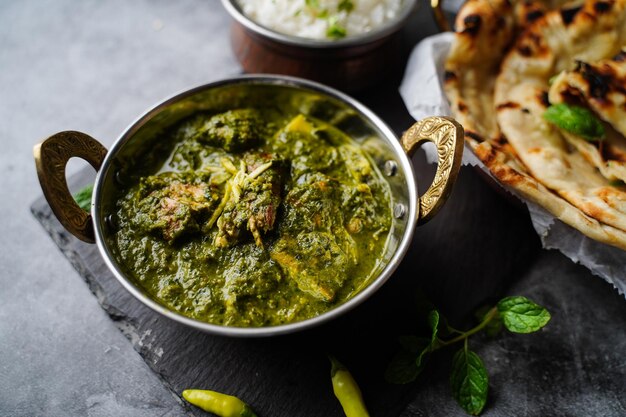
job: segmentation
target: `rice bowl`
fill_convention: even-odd
[[[365,34],[383,26],[397,17],[403,9],[405,0],[267,0],[237,0],[242,12],[257,23],[280,33],[305,38],[319,40],[335,40]]]

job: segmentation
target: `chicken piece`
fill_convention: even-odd
[[[333,301],[338,290],[342,287],[355,263],[354,248],[348,247],[348,253],[342,245],[342,239],[329,233],[315,231],[313,232],[301,232],[295,238],[290,236],[281,238],[272,249],[271,256],[281,267],[287,276],[295,282],[300,290],[320,300],[328,302]]]
[[[222,295],[226,304],[227,308],[231,308],[239,301],[246,298],[257,298],[269,296],[275,288],[277,283],[281,280],[280,270],[275,263],[268,256],[266,252],[251,243],[234,246],[225,256],[227,257],[224,262],[226,266],[223,272],[224,281],[224,285],[222,289]]]
[[[226,185],[225,205],[217,223],[219,231],[215,241],[216,246],[221,247],[230,246],[236,242],[244,230],[250,230],[258,247],[263,247],[261,235],[273,229],[276,219],[277,211],[281,201],[285,162],[271,154],[249,154],[245,155],[241,162],[240,167]],[[231,170],[235,169],[234,165],[227,159],[226,165],[231,164]]]
[[[139,186],[136,205],[137,209],[133,222],[135,226],[157,234],[167,241],[173,241],[183,235],[199,231],[203,221],[217,205],[219,198],[218,192],[200,177],[183,173],[173,173],[169,172],[143,178]]]
[[[280,237],[270,250],[270,255],[282,268],[286,276],[293,280],[300,290],[318,299],[328,302],[333,301],[337,292],[344,284],[357,261],[357,252],[356,243],[343,227],[343,217],[339,198],[341,185],[321,174],[301,177],[303,183],[296,186],[285,197],[285,214],[282,223]]]
[[[181,128],[181,141],[196,141],[203,144],[223,149],[228,152],[242,152],[258,145],[262,136],[263,136],[266,125],[258,111],[253,109],[238,109],[231,110],[209,117],[203,114],[195,117],[187,121]]]
[[[298,115],[291,120],[287,125],[276,134],[276,139],[273,144],[273,151],[283,156],[291,161],[291,175],[294,179],[305,174],[319,171],[326,172],[337,166],[340,159],[339,152],[332,142],[330,142],[326,131],[319,128],[315,122],[302,115]]]

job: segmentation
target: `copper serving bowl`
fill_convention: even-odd
[[[231,336],[266,336],[299,331],[319,324],[343,314],[368,298],[383,285],[397,267],[410,244],[415,226],[431,219],[447,198],[458,173],[463,146],[463,130],[457,122],[445,117],[429,117],[413,125],[399,140],[388,126],[370,110],[349,96],[328,87],[312,82],[284,76],[244,76],[207,84],[185,91],[163,101],[147,111],[127,128],[108,151],[94,139],[84,133],[69,131],[57,133],[35,146],[34,151],[38,175],[44,194],[54,213],[65,228],[76,237],[87,242],[96,243],[105,262],[114,275],[131,294],[150,308],[176,321],[207,332]],[[379,168],[390,185],[393,218],[389,241],[377,273],[361,291],[348,300],[313,318],[278,326],[246,328],[217,325],[190,318],[168,308],[149,296],[116,259],[112,243],[115,227],[109,216],[115,212],[117,190],[124,181],[125,171],[141,152],[152,145],[156,133],[197,112],[220,112],[252,103],[272,105],[288,100],[291,104],[310,99],[321,100],[330,107],[349,114],[353,131],[351,135]],[[71,157],[79,157],[89,162],[97,171],[90,213],[86,212],[79,207],[68,190],[65,175],[65,166]],[[410,156],[424,141],[431,141],[438,147],[439,163],[433,183],[423,195],[419,198]],[[331,115],[324,121],[331,122]]]
[[[221,0],[224,6],[234,19],[231,31],[231,40],[234,53],[247,73],[263,73],[292,75],[309,79],[339,88],[344,91],[353,92],[361,90],[379,81],[394,68],[400,66],[401,52],[400,31],[417,7],[417,0],[405,0],[402,8],[396,17],[383,25],[365,34],[350,36],[336,40],[317,40],[289,35],[275,31],[256,22],[244,14],[236,0]],[[433,0],[436,16],[440,13],[438,0]]]

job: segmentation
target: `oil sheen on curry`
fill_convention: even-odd
[[[159,144],[146,158],[152,167],[124,189],[116,207],[115,255],[137,283],[155,300],[180,314],[214,324],[243,327],[274,326],[314,317],[345,301],[369,284],[371,277],[380,271],[391,225],[390,188],[377,168],[354,140],[333,126],[301,114],[286,116],[275,111],[243,108],[216,114],[196,114],[162,134],[158,142],[168,144],[165,153]]]

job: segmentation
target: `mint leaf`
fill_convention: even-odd
[[[543,114],[544,119],[562,129],[582,137],[589,141],[602,141],[605,137],[605,131],[604,127],[598,118],[589,110],[582,107],[569,105],[564,103],[561,103],[550,106]]]
[[[429,352],[430,342],[429,338],[421,338],[414,336],[400,336],[398,340],[402,348],[394,357],[387,367],[385,373],[385,378],[388,382],[396,384],[406,384],[414,381],[423,369],[425,364],[424,355]]]
[[[425,365],[430,353],[432,349],[430,344],[427,344],[421,351],[415,360],[415,363],[419,370],[421,371]]]
[[[93,191],[93,184],[85,187],[73,195],[74,199],[81,209],[87,212],[89,212],[91,208],[91,202]]]
[[[416,365],[415,355],[405,350],[400,350],[394,357],[385,370],[385,380],[390,383],[397,384],[407,384],[414,381],[422,370]]]
[[[418,353],[426,346],[429,344],[429,339],[421,337],[410,335],[403,335],[398,337],[398,341],[402,348],[402,349],[407,351],[416,355]]]
[[[432,340],[428,338],[412,336],[405,336],[407,335],[398,337],[398,341],[404,350],[411,353],[415,362],[416,366],[421,369],[425,365],[425,361],[428,355],[432,349]]]
[[[464,347],[454,355],[450,380],[453,395],[458,404],[468,413],[472,415],[478,415],[484,407],[486,402],[488,390],[488,377],[487,372],[482,361],[478,355]]]
[[[428,317],[428,323],[431,329],[432,329],[431,342],[431,346],[435,346],[437,339],[439,327],[440,317],[439,313],[437,310],[433,310],[429,312]]]
[[[504,326],[510,331],[516,333],[532,333],[542,328],[549,322],[551,315],[544,307],[540,306],[526,298],[521,296],[514,296],[505,298],[498,302],[497,307],[499,313],[502,318]]]

